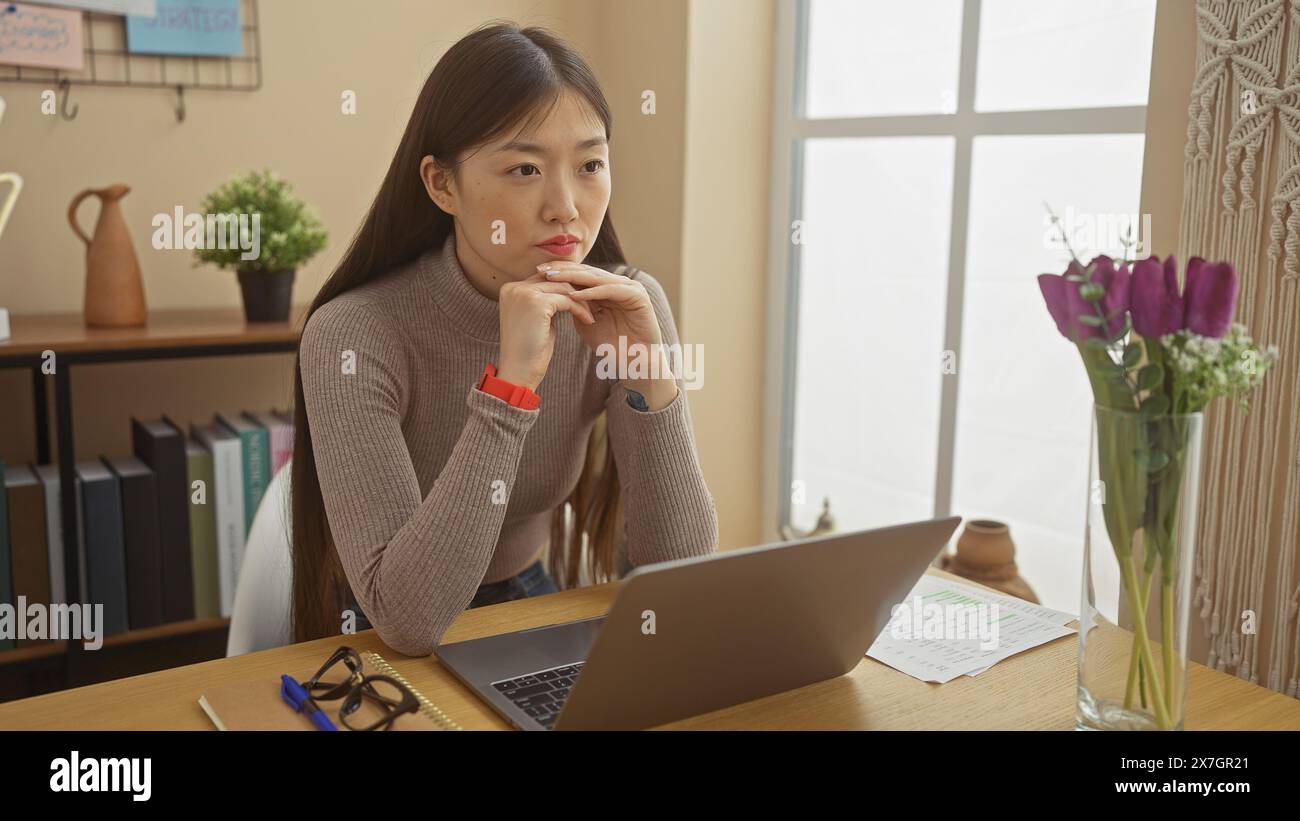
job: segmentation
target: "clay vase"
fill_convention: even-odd
[[[87,246],[84,310],[85,324],[90,327],[129,327],[145,325],[147,316],[141,272],[119,202],[131,189],[125,184],[116,184],[100,189],[87,189],[76,195],[69,206],[68,219],[73,230]],[[82,201],[93,194],[101,199],[101,208],[92,239],[86,236],[77,223],[76,212]]]
[[[1009,527],[1004,523],[991,520],[972,520],[967,522],[958,540],[956,554],[945,554],[941,567],[947,571],[1033,603],[1038,603],[1038,599],[1029,585],[1019,574],[1014,560],[1015,546],[1009,534]]]

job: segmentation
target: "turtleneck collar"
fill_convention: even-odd
[[[420,273],[425,278],[439,308],[456,327],[471,337],[483,341],[500,343],[499,303],[481,294],[468,279],[459,262],[456,252],[456,235],[453,228],[442,246],[429,249],[420,257]]]

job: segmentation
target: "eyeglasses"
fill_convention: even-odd
[[[328,701],[343,698],[338,716],[349,730],[360,731],[388,730],[400,715],[417,712],[420,703],[410,689],[388,675],[363,675],[362,660],[357,652],[346,646],[337,649],[310,680],[302,685],[314,701]],[[347,678],[337,681],[324,680],[332,673],[336,676],[346,670]]]

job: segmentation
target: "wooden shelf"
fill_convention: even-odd
[[[296,342],[308,305],[293,306],[288,322],[246,322],[241,308],[164,309],[150,312],[145,326],[119,328],[87,328],[82,313],[22,314],[11,315],[11,337],[0,342],[0,360],[38,357],[46,350],[53,350],[59,355],[114,352],[128,355],[114,358],[130,359],[130,351],[152,351],[265,344],[284,344]]]
[[[122,647],[130,644],[183,636],[207,631],[227,629],[230,624],[230,618],[206,618],[169,623],[147,628],[132,630],[104,638],[104,648]]]
[[[229,618],[210,618],[176,622],[105,637],[102,646],[92,652],[81,647],[81,641],[50,640],[36,645],[0,651],[0,703],[19,698],[166,669],[172,666],[197,663],[225,657],[230,622]],[[76,665],[71,665],[72,655],[76,655]]]
[[[45,386],[47,378],[54,381],[55,415],[59,442],[74,443],[71,372],[77,367],[106,363],[266,354],[291,354],[296,350],[308,305],[293,306],[288,322],[247,322],[241,307],[150,310],[145,325],[123,328],[87,328],[81,312],[12,315],[10,338],[0,342],[0,368],[28,368],[32,374],[38,465],[51,463],[50,417]],[[20,686],[20,674],[37,672],[48,679],[32,686],[49,687],[48,674],[58,669],[68,687],[136,674],[178,663],[190,663],[224,656],[229,619],[219,618],[176,622],[107,637],[99,650],[85,653],[75,642],[55,641],[45,645],[0,651],[0,668],[4,668],[4,679],[0,679],[0,699]],[[61,511],[65,574],[68,594],[78,599],[85,591],[79,590],[78,515],[74,505],[63,505]],[[61,499],[75,499],[75,452],[72,446],[58,449]],[[58,367],[50,377],[41,368],[44,351],[55,351]]]
[[[103,638],[103,648],[123,647],[131,644],[178,637],[202,632],[229,629],[230,618],[206,618],[173,622],[152,627],[133,630]],[[42,658],[61,655],[65,652],[67,642],[63,640],[46,640],[39,644],[0,650],[0,665],[27,662]]]
[[[35,645],[0,650],[0,667],[11,664],[26,664],[40,660],[62,656],[66,651],[66,640],[47,640]]]

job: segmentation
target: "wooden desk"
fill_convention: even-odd
[[[962,677],[943,685],[923,683],[867,657],[844,676],[664,726],[688,729],[1073,729],[1078,636],[1072,634],[1004,661],[976,677]],[[407,658],[386,647],[372,630],[345,637],[335,637],[108,682],[0,705],[0,729],[214,729],[196,701],[206,686],[258,677],[274,680],[287,669],[312,668],[341,644],[380,652],[405,677],[466,729],[508,729],[508,725],[432,658]],[[1300,702],[1195,663],[1190,673],[1187,729],[1300,729]],[[618,582],[465,611],[447,632],[448,642],[605,614]],[[931,570],[932,575],[948,577],[943,571]]]

